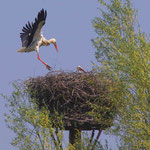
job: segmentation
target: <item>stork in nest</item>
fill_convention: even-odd
[[[80,66],[78,66],[77,69],[78,72],[81,73],[86,73],[84,69]]]

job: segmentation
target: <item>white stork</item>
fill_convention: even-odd
[[[45,65],[48,70],[50,70],[51,67],[48,65],[42,60],[41,59],[39,55],[39,47],[42,46],[47,46],[51,44],[52,43],[53,43],[56,49],[56,51],[58,51],[56,41],[57,40],[53,38],[49,40],[48,40],[43,36],[41,30],[43,26],[44,25],[46,20],[47,12],[46,10],[42,9],[38,14],[37,18],[35,18],[35,22],[33,23],[28,22],[23,28],[22,31],[24,32],[20,33],[20,37],[22,42],[22,48],[17,51],[20,52],[28,52],[35,51],[37,52],[37,56],[38,60],[39,60]]]
[[[80,66],[78,66],[77,69],[78,72],[81,73],[86,73],[82,67]]]

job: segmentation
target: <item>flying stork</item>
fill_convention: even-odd
[[[77,69],[78,72],[81,73],[86,73],[82,67],[80,66],[78,66]]]
[[[37,56],[38,60],[39,60],[45,65],[48,70],[50,70],[51,67],[48,65],[40,58],[39,53],[39,47],[42,46],[47,46],[51,44],[52,43],[53,43],[56,49],[57,52],[58,50],[56,42],[56,39],[52,38],[53,39],[48,40],[44,37],[41,31],[42,28],[45,23],[47,15],[47,11],[43,9],[38,13],[37,18],[35,18],[35,22],[33,23],[28,21],[28,23],[23,27],[22,32],[21,34],[20,32],[20,36],[22,43],[22,48],[17,51],[20,52],[28,52],[35,51],[37,52]]]

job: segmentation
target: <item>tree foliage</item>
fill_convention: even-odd
[[[116,123],[117,123],[118,129],[116,134],[119,134],[122,140],[122,146],[127,149],[150,149],[150,79],[150,43],[149,36],[142,32],[139,24],[137,20],[137,11],[133,8],[130,0],[108,0],[110,1],[103,0],[99,0],[100,4],[104,6],[104,9],[100,10],[101,17],[96,17],[93,21],[93,25],[97,34],[96,38],[92,40],[94,46],[97,50],[95,54],[97,61],[100,63],[99,68],[101,71],[106,73],[116,81],[122,88],[118,93],[118,97],[123,95],[122,102],[122,106],[119,111]]]
[[[35,103],[34,100],[29,97],[27,91],[24,90],[19,83],[13,83],[14,87],[15,88],[10,97],[3,96],[8,102],[7,106],[9,109],[9,114],[5,114],[6,120],[9,129],[10,128],[14,132],[16,136],[15,137],[12,141],[12,145],[20,149],[21,150],[36,150],[34,149],[41,150],[55,150],[53,149],[61,150],[62,148],[63,132],[63,130],[59,130],[59,128],[53,128],[53,124],[60,126],[63,128],[62,116],[59,116],[56,111],[55,115],[50,115],[50,114],[49,110],[45,107],[43,107],[39,112],[38,107]]]
[[[15,82],[14,84],[13,82],[14,90],[9,98],[3,94],[3,98],[7,101],[7,105],[9,112],[10,113],[5,114],[5,120],[7,124],[8,128],[9,128],[15,133],[15,137],[12,139],[12,143],[11,144],[20,150],[65,150],[63,149],[70,150],[100,150],[107,149],[108,145],[107,142],[103,147],[101,144],[98,140],[102,130],[99,131],[97,135],[96,135],[94,129],[93,131],[88,133],[88,134],[82,132],[82,140],[80,142],[80,139],[76,138],[76,140],[74,144],[73,145],[68,143],[67,137],[64,138],[64,126],[63,115],[61,115],[56,111],[52,113],[50,111],[47,107],[46,104],[43,108],[42,106],[39,110],[39,107],[36,101],[36,100],[29,95],[30,92],[19,82]],[[81,136],[81,135],[75,135],[77,136]]]

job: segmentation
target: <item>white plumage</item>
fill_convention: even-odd
[[[77,69],[78,72],[81,73],[86,73],[82,67],[80,66],[78,66]]]
[[[45,23],[47,15],[47,11],[43,9],[38,13],[38,15],[36,19],[35,17],[35,22],[33,23],[28,22],[22,30],[24,32],[20,33],[20,35],[22,43],[22,48],[17,51],[20,52],[27,52],[36,51],[37,53],[37,57],[46,67],[46,68],[50,70],[51,67],[48,65],[42,60],[41,59],[39,55],[39,50],[40,46],[47,46],[51,44],[52,43],[53,43],[56,49],[56,51],[58,51],[56,41],[57,40],[53,38],[49,40],[48,40],[43,36],[41,30],[43,26]]]

